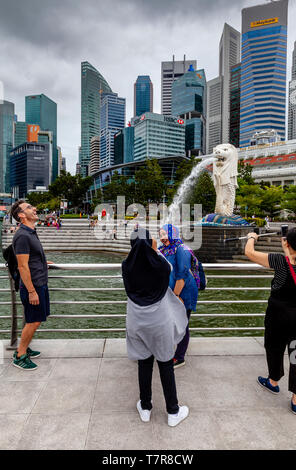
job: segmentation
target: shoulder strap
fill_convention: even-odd
[[[288,257],[287,256],[285,257],[289,267],[291,274],[295,284],[296,286],[296,275],[292,265]]]

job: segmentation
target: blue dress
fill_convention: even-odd
[[[167,254],[165,257],[171,264],[173,268],[171,272],[170,277],[169,286],[173,291],[177,280],[183,279],[185,283],[180,295],[184,303],[186,310],[196,310],[196,306],[198,295],[198,288],[194,278],[190,271],[191,267],[191,253],[180,245],[177,248],[176,253],[171,255]]]

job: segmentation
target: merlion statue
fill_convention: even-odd
[[[236,190],[238,186],[237,182],[238,168],[238,156],[237,149],[231,144],[222,144],[215,147],[213,151],[214,156],[216,159],[213,165],[213,172],[214,184],[216,192],[216,202],[215,213],[227,216],[232,216],[234,207]]]

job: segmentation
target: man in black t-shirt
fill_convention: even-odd
[[[15,351],[13,365],[24,370],[35,370],[38,366],[31,361],[31,357],[36,357],[40,356],[40,352],[31,350],[29,346],[35,332],[42,322],[46,320],[50,312],[48,288],[48,268],[46,258],[40,241],[36,233],[35,224],[38,219],[36,208],[32,206],[23,200],[19,200],[12,206],[11,213],[12,217],[20,223],[19,227],[13,238],[12,244],[17,260],[21,279],[20,288],[20,296],[24,307],[25,325],[23,329],[19,346],[17,351]]]

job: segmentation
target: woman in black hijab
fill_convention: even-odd
[[[122,264],[122,272],[124,284],[128,298],[127,306],[126,336],[128,357],[132,360],[138,360],[138,373],[140,393],[140,399],[136,405],[142,421],[149,422],[152,408],[151,400],[152,396],[151,386],[154,357],[157,360],[168,414],[168,426],[175,426],[188,416],[189,411],[187,406],[178,407],[178,403],[173,365],[175,346],[184,336],[187,324],[186,310],[183,304],[173,293],[169,287],[170,265],[162,255],[157,252],[157,244],[146,229],[139,228],[131,234],[131,250],[127,258]]]
[[[130,242],[132,248],[127,258],[122,264],[122,270],[124,285],[128,296],[132,301],[141,306],[145,306],[150,305],[162,299],[166,293],[169,283],[169,279],[171,270],[169,264],[164,257],[159,256],[156,250],[152,248],[153,240],[150,236],[149,231],[141,228],[134,231],[131,236]]]

